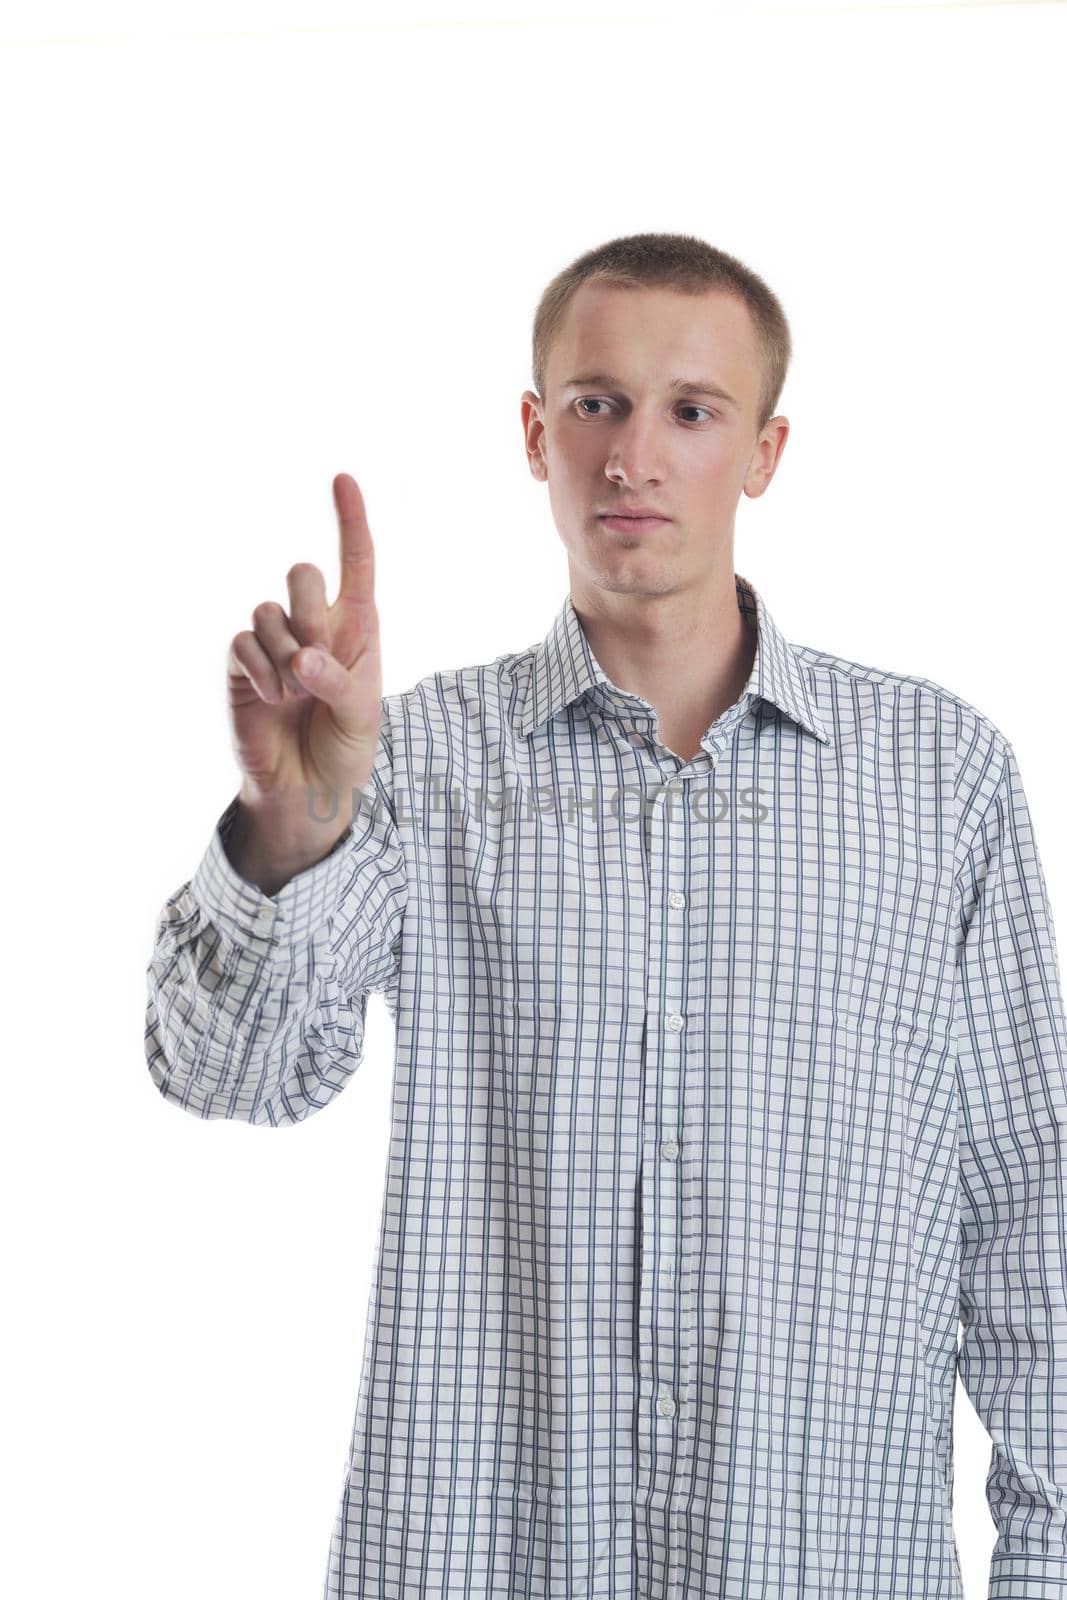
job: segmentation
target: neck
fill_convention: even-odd
[[[658,740],[688,761],[700,749],[700,740],[715,720],[738,699],[751,672],[756,650],[756,624],[746,621],[738,608],[732,559],[699,587],[654,594],[617,593],[571,581],[571,600],[594,656],[613,684],[648,701],[659,714]]]

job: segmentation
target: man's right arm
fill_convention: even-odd
[[[400,928],[407,895],[406,870],[393,807],[389,742],[383,730],[372,774],[350,825],[325,856],[289,877],[281,853],[273,857],[252,829],[238,828],[238,846],[232,842],[235,825],[245,823],[237,795],[220,817],[195,874],[164,903],[147,972],[146,1055],[151,1077],[164,1097],[194,1115],[278,1126],[300,1121],[326,1105],[346,1085],[362,1058],[367,994],[388,989],[397,979]],[[251,880],[238,871],[228,852],[229,846]]]

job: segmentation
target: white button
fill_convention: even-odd
[[[679,909],[685,906],[685,895],[679,891],[671,891],[668,896],[668,903],[672,909]]]
[[[662,1142],[660,1147],[661,1153],[665,1158],[673,1160],[677,1158],[679,1151],[679,1146],[676,1140],[668,1139]]]
[[[667,1015],[666,1020],[666,1027],[671,1031],[678,1032],[684,1025],[684,1019],[679,1013],[672,1013]]]
[[[668,1395],[662,1395],[658,1401],[657,1406],[657,1410],[661,1416],[669,1417],[674,1415],[676,1408],[674,1399]]]

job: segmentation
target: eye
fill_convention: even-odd
[[[581,397],[573,403],[578,407],[595,406],[604,406],[612,403],[603,397]],[[709,408],[690,403],[682,403],[681,410],[703,412],[708,418],[714,418],[717,414]],[[583,410],[582,415],[587,417],[600,415]]]
[[[603,405],[607,403],[604,399],[597,397],[583,397],[576,401],[576,404],[580,406],[593,405]],[[585,412],[584,415],[588,415],[591,413]]]

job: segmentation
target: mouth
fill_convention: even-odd
[[[616,531],[636,533],[652,531],[668,522],[670,519],[658,515],[598,514],[598,520],[604,525]]]

